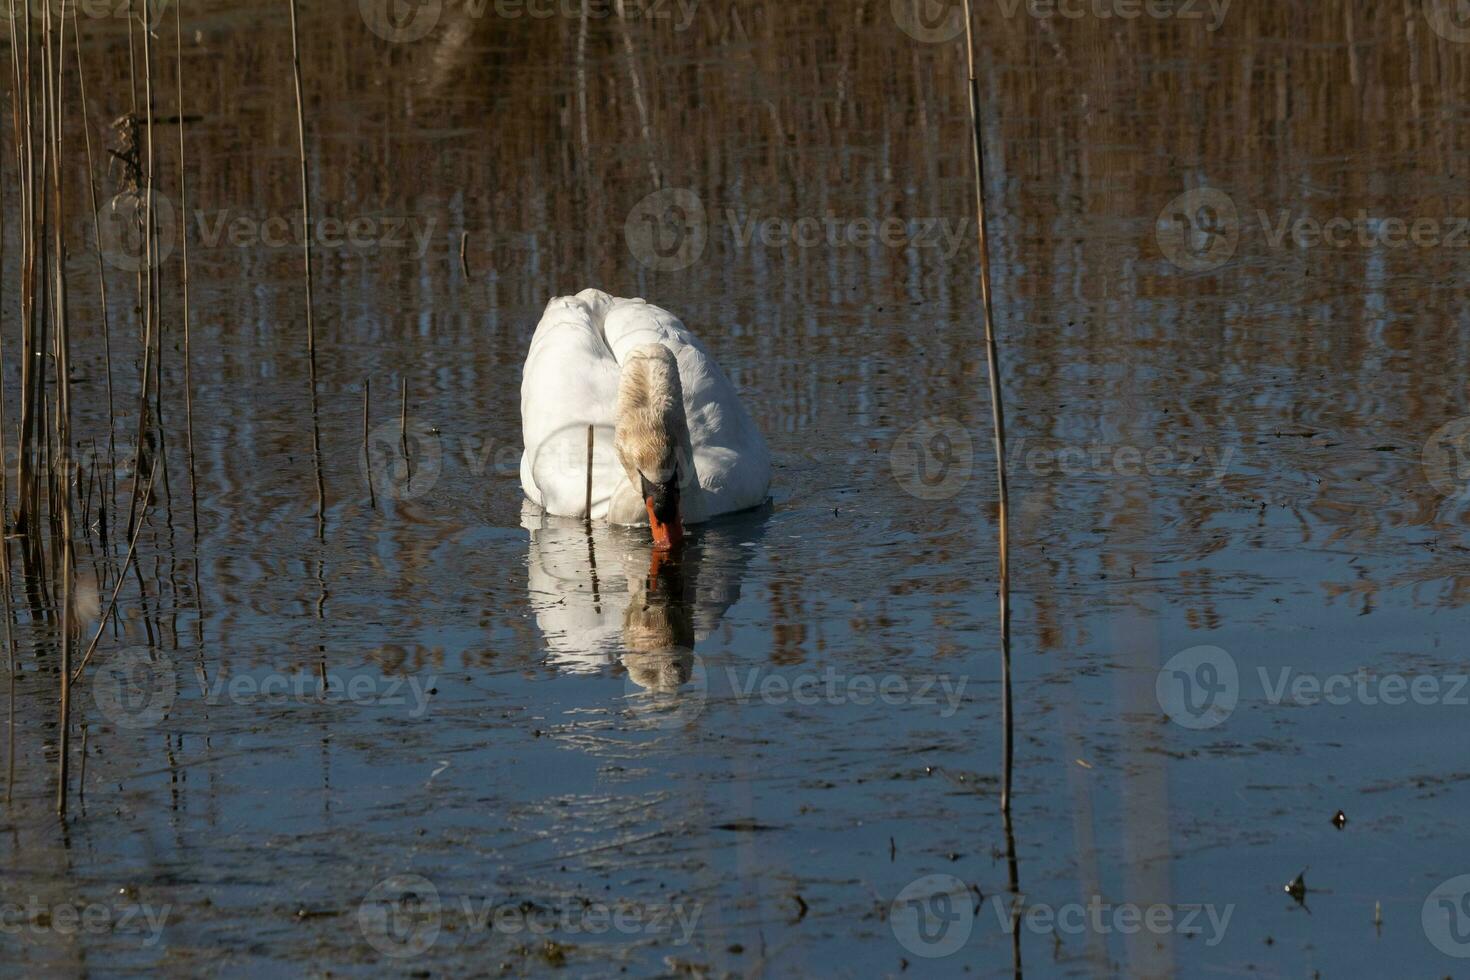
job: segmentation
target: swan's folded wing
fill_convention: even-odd
[[[593,518],[605,515],[607,504],[623,475],[613,450],[614,418],[619,371],[595,318],[599,313],[599,300],[581,296],[552,299],[535,333],[525,365],[521,393],[524,451],[521,469],[523,488],[528,498],[555,515],[580,516],[585,512],[588,426],[594,426]]]

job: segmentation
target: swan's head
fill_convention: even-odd
[[[662,344],[649,344],[634,349],[623,362],[617,407],[615,449],[632,485],[645,502],[656,551],[674,551],[683,540],[683,525],[680,495],[682,449],[688,441],[681,383],[675,354]]]

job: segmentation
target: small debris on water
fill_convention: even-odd
[[[1306,867],[1294,879],[1285,886],[1285,891],[1296,901],[1300,904],[1305,905],[1305,896],[1308,890],[1304,878]]]

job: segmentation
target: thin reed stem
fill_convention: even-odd
[[[408,385],[406,374],[401,380],[400,425],[400,449],[405,465],[405,474],[408,482],[411,483],[413,474],[412,461],[409,451],[406,437],[407,417]]]
[[[1003,769],[1001,808],[1008,815],[1010,807],[1013,759],[1013,705],[1012,701],[1009,554],[1009,506],[1006,446],[1000,363],[994,323],[985,200],[985,179],[979,86],[976,69],[976,53],[971,0],[964,0],[969,86],[969,104],[972,127],[980,283],[983,310],[998,489],[999,591],[1002,656],[1002,685]]]
[[[372,462],[370,450],[369,433],[370,378],[365,378],[363,392],[362,431],[363,449],[371,506],[376,511],[376,500],[372,475]]]
[[[297,16],[296,0],[289,0],[293,69],[297,112],[299,160],[302,196],[303,230],[303,252],[307,298],[306,315],[308,354],[314,359],[315,351],[315,339],[313,289],[313,274],[310,193],[304,117],[305,113]]]
[[[71,734],[71,662],[73,653],[74,603],[73,501],[70,380],[71,376],[68,305],[67,301],[64,197],[61,170],[63,147],[63,100],[65,16],[56,16],[55,39],[52,43],[52,12],[48,6],[43,26],[46,36],[46,56],[52,103],[50,110],[51,154],[53,296],[52,300],[54,355],[56,374],[55,435],[59,465],[52,472],[53,522],[59,509],[59,543],[53,537],[53,547],[60,546],[60,726],[57,797],[57,813],[63,817],[67,814]]]
[[[150,414],[149,393],[155,358],[153,353],[156,340],[154,325],[156,310],[155,268],[156,264],[155,219],[153,204],[154,172],[152,75],[151,66],[151,32],[145,28],[142,32],[143,63],[145,155],[143,165],[144,259],[140,276],[147,280],[143,289],[143,335],[137,442],[133,472],[134,486],[129,505],[129,537],[138,523],[139,495],[142,483],[139,477],[149,454]],[[149,0],[142,0],[144,24],[148,23]],[[155,467],[148,466],[151,474]]]
[[[8,541],[6,537],[9,514],[8,467],[0,464],[0,587],[3,591],[3,609],[8,685],[6,806],[13,802],[15,762],[15,699],[16,677],[15,649],[12,621],[11,588]],[[0,275],[0,461],[5,460],[6,428],[4,365],[3,318],[4,306],[3,299],[4,277]],[[4,267],[4,245],[6,238],[6,209],[0,208],[0,268]],[[12,60],[17,49],[14,42],[14,12],[12,3],[9,14]],[[13,97],[18,97],[18,91],[12,91]],[[4,155],[0,154],[0,164]]]
[[[137,542],[141,531],[144,514],[140,516],[130,536],[129,546],[124,563],[119,573],[107,606],[99,623],[95,633],[79,663],[71,675],[71,683],[75,684],[80,678],[91,658],[99,640],[114,612],[119,594],[129,569],[133,563]],[[149,474],[143,501],[151,501],[154,479],[161,465],[156,460]]]
[[[112,505],[111,510],[116,510],[116,422],[110,329],[110,317],[104,261],[102,251],[98,197],[92,143],[90,136],[90,121],[80,41],[80,30],[73,31],[85,143],[99,292],[99,302],[103,339],[104,365],[107,395],[109,462],[108,499]],[[102,538],[104,554],[108,553],[107,526],[104,520],[99,529]]]
[[[319,541],[325,542],[325,511],[326,493],[322,469],[317,395],[316,346],[314,315],[314,291],[309,172],[306,146],[305,113],[296,0],[289,0],[293,72],[297,112],[299,161],[302,198],[304,271],[305,275],[307,344],[311,394],[313,455],[318,496],[317,521]]]
[[[593,471],[595,436],[595,426],[589,425],[587,429],[587,452],[585,510],[586,521],[590,524],[592,517]]]
[[[186,112],[184,100],[184,67],[182,51],[181,24],[183,0],[175,0],[175,30],[177,73],[177,98],[178,102],[180,210],[184,217],[181,227],[183,364],[187,454],[196,560],[196,569],[199,534],[198,506],[192,405],[193,401],[191,341],[189,237],[186,137]]]
[[[12,803],[15,771],[15,704],[16,682],[16,650],[12,622],[11,582],[8,541],[0,537],[0,587],[3,591],[3,609],[8,672],[8,710],[6,806]]]
[[[86,723],[80,726],[82,737],[80,751],[80,768],[78,780],[79,794],[79,799],[85,802],[85,782],[87,759],[87,749],[89,733],[89,727]]]

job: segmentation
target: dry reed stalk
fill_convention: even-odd
[[[153,350],[158,340],[154,326],[157,312],[155,216],[153,212],[154,179],[153,108],[151,32],[145,28],[142,32],[144,105],[143,109],[144,151],[142,162],[142,200],[144,216],[144,258],[140,272],[142,287],[143,335],[137,442],[133,472],[133,492],[129,505],[128,534],[132,536],[139,519],[139,493],[142,485],[140,478],[151,442],[149,390],[160,382],[151,379],[156,358]],[[148,23],[149,0],[142,0],[144,24]],[[152,473],[157,469],[151,465],[146,468]]]
[[[970,0],[965,0],[964,6],[969,84],[969,104],[972,128],[981,296],[983,308],[998,487],[999,591],[1002,652],[1002,688],[1003,770],[1001,805],[1003,812],[1009,814],[1013,763],[1013,710],[1012,698],[1009,563],[1009,507],[1004,418],[999,357],[994,324],[985,201],[985,183],[979,88],[976,70],[974,27]]]
[[[32,537],[38,552],[43,541],[48,545],[48,551],[35,566],[38,577],[46,581],[54,594],[54,584],[47,573],[47,556],[50,570],[56,568],[55,484],[52,478],[54,459],[53,435],[48,426],[50,401],[47,380],[49,366],[54,365],[54,286],[51,239],[47,235],[55,220],[50,177],[52,168],[54,83],[51,60],[50,7],[42,10],[40,55],[41,143],[40,192],[43,210],[39,228],[41,284],[38,294],[42,301],[36,350],[46,355],[39,363],[39,371],[32,376],[35,382],[37,431],[43,456],[41,470],[37,475],[38,489],[41,473],[46,475],[45,500],[52,518],[50,540],[46,541],[43,530],[37,526]],[[38,517],[43,512],[38,500],[34,513]]]
[[[6,806],[12,805],[15,767],[15,649],[12,622],[11,589],[8,539],[9,497],[7,467],[2,463],[5,458],[5,434],[7,426],[5,410],[4,358],[3,329],[0,329],[0,587],[3,591],[3,607],[8,687]],[[0,267],[3,267],[4,247],[6,227],[5,209],[0,208]],[[9,20],[12,60],[16,51],[14,25],[14,4],[9,9]],[[0,324],[3,324],[3,293],[4,279],[0,276]]]
[[[27,567],[34,569],[38,550],[29,532],[34,521],[37,504],[36,443],[36,367],[41,351],[38,345],[36,311],[36,273],[38,242],[37,223],[36,151],[34,133],[31,37],[32,33],[31,10],[28,3],[24,10],[20,45],[16,42],[13,4],[11,15],[13,53],[19,53],[16,69],[15,119],[20,160],[21,206],[23,223],[21,288],[22,296],[22,342],[18,484],[17,493],[16,533],[23,536],[22,557]]]
[[[85,795],[85,781],[87,758],[87,750],[89,731],[89,726],[83,722],[80,726],[82,737],[80,749],[80,767],[78,780],[79,786],[79,799],[84,801]]]
[[[186,128],[187,120],[184,101],[184,75],[181,33],[182,0],[175,0],[175,49],[177,64],[177,98],[178,102],[180,211],[184,216],[181,229],[182,292],[183,365],[187,455],[196,560],[196,579],[199,529],[192,401],[192,395],[189,237],[186,141]],[[196,582],[196,601],[203,602],[198,592]]]
[[[408,450],[406,435],[408,387],[406,374],[401,381],[400,424],[400,449],[405,465],[405,474],[409,484],[412,480],[412,460]]]
[[[304,114],[304,100],[296,5],[295,0],[289,0],[293,71],[297,112],[299,160],[302,195],[304,258],[307,299],[306,313],[308,353],[314,360],[315,348],[315,337],[313,304],[313,271],[311,241],[311,218],[308,165],[307,161]]]
[[[370,451],[369,432],[370,378],[364,378],[362,423],[363,449],[371,506],[376,511],[376,500],[372,476],[372,463]]]
[[[143,521],[141,516],[131,534],[127,553],[108,603],[95,633],[78,665],[71,675],[71,683],[75,684],[80,678],[91,658],[99,640],[114,612],[119,594],[129,569],[133,564],[134,556]],[[143,499],[146,507],[148,501],[152,499],[153,482],[162,463],[155,461],[149,475]]]
[[[93,225],[103,339],[108,415],[109,475],[109,500],[114,511],[116,507],[116,481],[115,406],[110,335],[110,317],[100,231],[99,209],[87,97],[80,42],[80,30],[73,30],[76,64],[84,132],[91,208],[93,215]],[[104,554],[109,552],[105,516],[99,527],[99,534],[102,539]]]
[[[3,579],[6,605],[6,638],[8,651],[11,643],[11,627],[8,604],[10,599],[8,549],[2,542],[9,529],[9,503],[8,468],[0,464],[0,549],[0,575]],[[3,370],[0,370],[0,460],[5,459],[6,431],[7,425],[5,408],[6,398],[6,389]],[[0,207],[0,267],[4,267],[4,260],[8,210]],[[9,7],[8,23],[10,31],[12,62],[16,51],[14,28],[14,4]],[[14,672],[13,651],[11,651],[9,662],[11,677],[11,727],[13,736],[13,690]],[[0,325],[3,325],[4,297],[4,277],[0,277]],[[4,331],[0,328],[0,369],[4,364]],[[7,803],[11,797],[7,787]],[[12,97],[19,93],[12,91]]]
[[[317,520],[319,542],[325,542],[325,508],[326,494],[321,459],[319,415],[317,396],[317,377],[315,353],[314,292],[309,173],[306,150],[305,113],[296,0],[288,0],[290,21],[293,73],[297,114],[298,143],[303,215],[303,246],[306,298],[307,343],[311,394],[313,455],[318,497]]]
[[[587,431],[587,456],[586,479],[586,504],[585,509],[586,519],[590,526],[592,515],[593,471],[595,431],[594,426],[589,425]]]
[[[587,92],[586,53],[589,30],[590,0],[582,0],[581,5],[576,54],[576,88],[579,124],[581,160],[585,172],[590,170],[590,147]]]
[[[190,284],[189,237],[186,137],[187,115],[184,102],[184,66],[182,50],[182,0],[177,0],[175,7],[175,43],[179,137],[180,210],[184,218],[181,226],[183,358],[186,434],[186,448],[190,489],[193,541],[192,575],[195,600],[196,649],[201,657],[204,644],[204,626],[203,591],[200,578],[199,546],[200,540],[195,447],[194,443]]]
[[[134,33],[134,23],[136,19],[136,12],[137,0],[128,0],[128,48],[129,70],[129,95],[132,116],[136,117],[138,113],[138,101],[137,72]]]
[[[53,351],[56,374],[54,429],[59,468],[53,468],[51,484],[53,523],[59,523],[59,538],[53,530],[53,553],[59,550],[61,610],[59,719],[60,723],[57,796],[57,813],[64,818],[67,812],[70,754],[71,704],[71,662],[73,650],[74,607],[74,556],[72,544],[72,466],[69,317],[67,304],[64,195],[60,164],[63,151],[63,97],[65,17],[58,17],[59,23],[53,26],[51,9],[48,5],[43,22],[50,140],[52,211],[51,215],[53,280],[51,300]]]
[[[661,189],[664,185],[657,159],[656,145],[650,111],[644,97],[642,79],[638,67],[637,56],[627,24],[625,0],[616,0],[616,19],[624,49],[630,78],[633,101],[639,117],[641,132],[648,159],[648,165],[654,189]]]
[[[135,40],[135,25],[138,0],[128,0],[128,64],[130,113],[113,122],[124,146],[124,154],[113,154],[125,164],[122,185],[135,199],[144,182],[143,163],[138,145],[139,112],[138,91],[138,70]],[[142,335],[144,342],[140,388],[140,415],[138,423],[138,439],[135,443],[132,468],[133,488],[129,498],[128,536],[132,535],[134,516],[137,507],[139,475],[146,469],[145,441],[142,437],[146,427],[146,393],[148,382],[147,332],[146,323]],[[144,308],[144,267],[135,270],[134,285],[137,311]],[[145,263],[152,256],[145,251]]]
[[[8,541],[0,538],[0,576],[3,580],[0,584],[4,594],[3,607],[8,673],[7,777],[6,798],[7,807],[12,803],[15,768],[15,703],[16,681],[16,651],[12,625],[11,585]]]
[[[5,458],[5,404],[3,320],[4,302],[4,277],[0,275],[0,462]],[[7,467],[0,463],[0,538],[8,531],[8,478]],[[0,206],[0,269],[4,268],[6,232],[8,224],[6,216],[8,211]],[[3,166],[3,154],[0,154],[0,166]]]
[[[77,460],[77,486],[80,497],[80,525],[84,541],[90,542],[90,518],[92,498],[92,492],[95,488],[96,478],[95,469],[91,471],[87,470],[79,454]],[[92,442],[92,454],[95,459],[95,440]]]
[[[47,421],[46,375],[52,353],[46,340],[49,326],[51,277],[46,239],[50,209],[46,192],[50,174],[51,96],[50,56],[41,77],[41,95],[39,99],[32,69],[32,15],[29,1],[24,6],[24,27],[16,24],[15,3],[10,6],[10,42],[15,90],[12,99],[12,117],[16,141],[16,163],[21,193],[21,424],[18,435],[19,477],[16,489],[15,533],[21,541],[21,556],[26,576],[26,589],[35,619],[47,619],[55,610],[50,598],[55,562],[47,563],[45,534],[41,521],[41,475],[51,473],[51,435]],[[41,118],[40,158],[37,153],[37,109]],[[47,498],[54,501],[54,480],[47,479]],[[50,545],[57,547],[54,525]]]
[[[1021,942],[1021,932],[1020,923],[1024,910],[1020,888],[1018,859],[1011,812],[1008,804],[1002,809],[1003,829],[1006,840],[1006,850],[1009,892],[1014,898],[1010,911],[1012,944],[1013,973],[1016,978],[1022,977]]]

